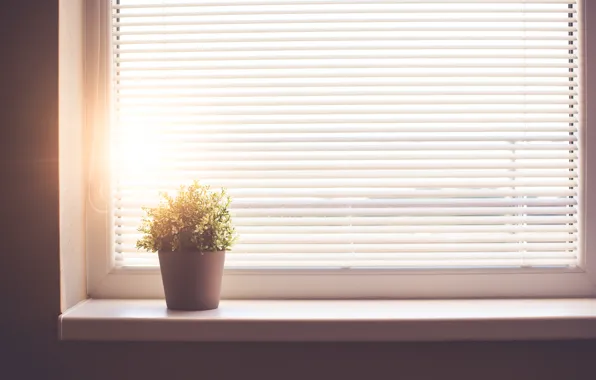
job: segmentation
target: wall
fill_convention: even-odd
[[[61,235],[60,250],[60,266],[62,275],[61,298],[61,311],[66,310],[86,298],[87,293],[85,272],[86,268],[85,255],[85,182],[84,173],[88,163],[82,161],[85,137],[83,133],[85,124],[84,55],[83,27],[84,21],[84,0],[59,0],[59,16],[60,20],[59,35],[59,92],[59,144],[61,148],[59,154],[59,181],[60,185],[59,202],[69,206],[60,208],[60,230],[70,232]]]
[[[57,317],[60,311],[59,261],[58,122],[58,0],[2,0],[0,15],[1,76],[0,87],[0,152],[2,185],[0,189],[0,231],[2,237],[0,303],[0,378],[9,380],[18,379],[181,379],[185,378],[222,379],[236,378],[251,379],[367,378],[436,379],[596,379],[596,370],[591,363],[596,355],[596,341],[543,342],[384,344],[238,344],[66,343],[57,341]]]

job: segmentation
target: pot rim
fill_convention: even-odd
[[[206,251],[192,250],[172,251],[162,250],[158,250],[157,253],[160,254],[198,254],[196,253],[205,254],[217,254],[226,253],[226,250],[214,251]]]

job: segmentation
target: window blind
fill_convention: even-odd
[[[156,205],[158,191],[171,191],[195,178],[215,188],[226,187],[233,198],[233,214],[240,240],[226,259],[231,266],[347,267],[356,268],[502,268],[576,266],[579,259],[580,116],[579,5],[573,0],[241,0],[219,1],[120,0],[113,2],[112,38],[115,115],[111,136],[113,152],[113,246],[120,266],[156,265],[156,256],[135,250],[142,207]]]

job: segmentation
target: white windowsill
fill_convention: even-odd
[[[65,312],[60,318],[60,339],[84,341],[351,341],[438,341],[579,339],[596,338],[596,299],[457,300],[223,300],[218,310],[198,312],[167,311],[164,300],[93,300],[85,301]]]

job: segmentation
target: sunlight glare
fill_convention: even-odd
[[[163,152],[164,143],[160,140],[163,134],[163,128],[144,117],[131,117],[129,118],[123,118],[115,132],[115,139],[117,143],[112,145],[113,149],[112,154],[112,163],[113,171],[117,176],[120,181],[144,181],[158,178],[166,166],[164,161]]]

